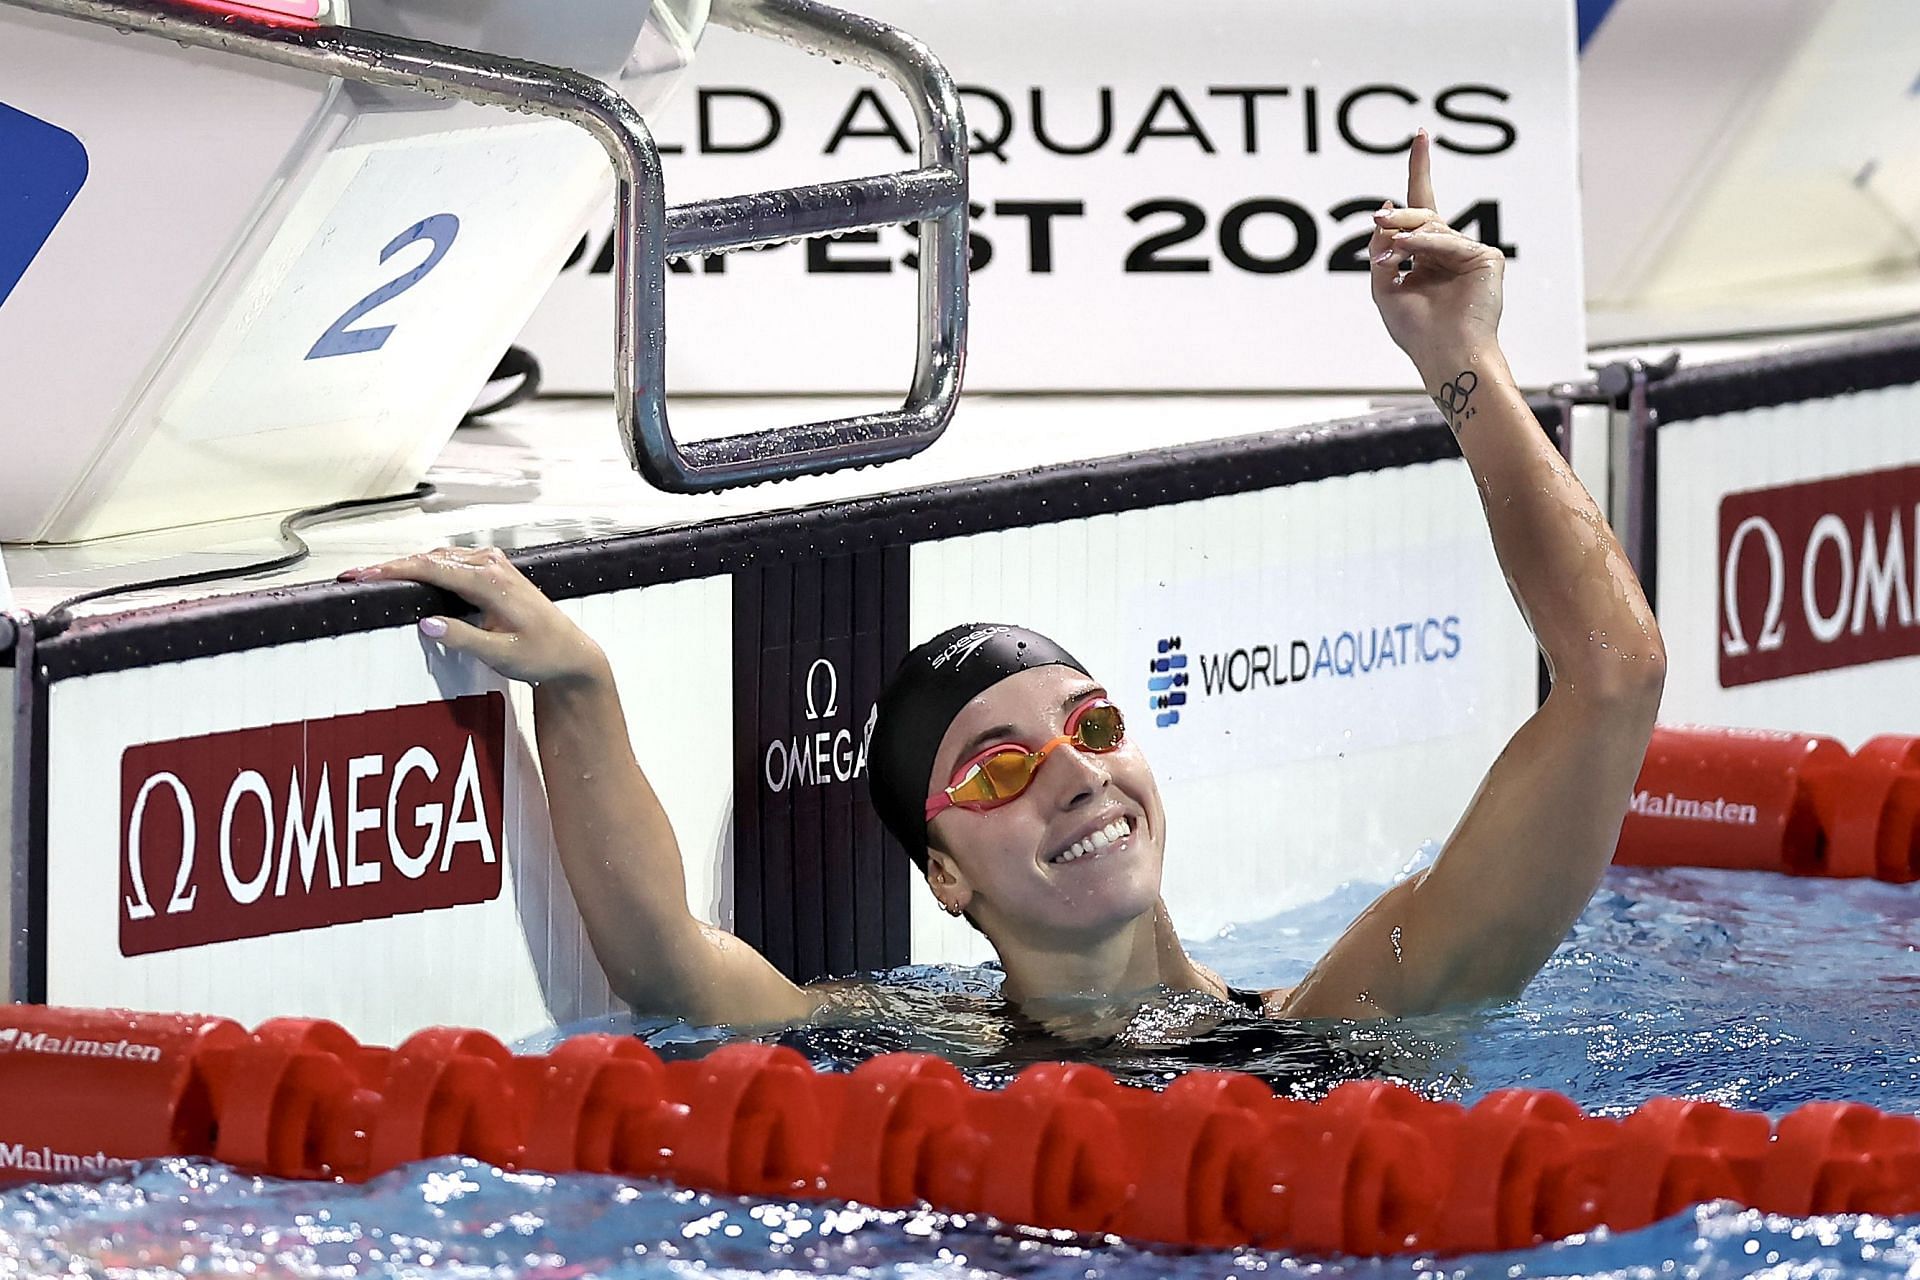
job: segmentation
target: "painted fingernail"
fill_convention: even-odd
[[[428,617],[418,622],[418,628],[421,633],[432,638],[441,638],[448,632],[447,623],[442,619],[435,617]]]
[[[1389,249],[1374,255],[1372,261],[1377,264],[1384,264],[1394,259],[1397,253],[1396,250]]]
[[[1415,233],[1410,230],[1404,230],[1396,233],[1392,238],[1396,241],[1406,241],[1412,239]]]

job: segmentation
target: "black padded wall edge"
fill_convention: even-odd
[[[1920,382],[1920,326],[1877,335],[1844,344],[1806,348],[1740,361],[1681,368],[1649,389],[1649,405],[1655,410],[1655,428],[1709,416],[1748,411],[1774,405],[1801,402]]]

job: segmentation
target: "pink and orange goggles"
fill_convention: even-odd
[[[1077,707],[1066,724],[1067,732],[1032,751],[1008,743],[990,747],[963,764],[955,773],[953,784],[927,800],[925,814],[928,821],[952,806],[980,811],[989,810],[1014,800],[1028,787],[1047,756],[1058,748],[1070,744],[1080,751],[1097,754],[1113,752],[1125,741],[1125,724],[1119,708],[1104,698],[1093,698]]]

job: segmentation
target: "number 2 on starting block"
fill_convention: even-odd
[[[382,250],[379,260],[384,263],[407,246],[423,240],[431,244],[430,254],[419,265],[368,294],[353,305],[320,336],[305,358],[310,360],[379,350],[395,330],[393,324],[363,329],[351,329],[347,327],[383,304],[396,298],[417,284],[439,264],[452,246],[460,225],[458,216],[443,212],[423,220],[406,229]]]
[[[449,386],[448,369],[489,366],[515,332],[514,314],[543,289],[558,264],[527,252],[529,228],[545,227],[547,240],[565,242],[599,197],[600,165],[593,142],[551,122],[532,122],[341,146],[329,154],[224,312],[221,324],[167,404],[164,419],[180,439],[215,440],[312,426],[377,437],[406,419],[456,419],[474,386]]]

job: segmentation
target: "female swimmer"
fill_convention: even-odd
[[[1061,998],[1125,999],[1166,989],[1213,992],[1281,1018],[1394,1016],[1513,997],[1540,968],[1584,907],[1608,864],[1660,702],[1665,662],[1656,622],[1626,557],[1593,501],[1537,426],[1497,345],[1505,259],[1439,220],[1430,182],[1430,143],[1422,133],[1411,150],[1407,208],[1382,207],[1371,242],[1373,296],[1390,336],[1411,359],[1454,433],[1479,488],[1498,560],[1549,664],[1552,691],[1498,758],[1432,867],[1388,889],[1352,924],[1296,988],[1236,993],[1185,955],[1160,895],[1166,819],[1152,771],[1098,684],[1063,648],[1034,633],[1007,626],[960,627],[912,651],[883,696],[868,762],[875,803],[947,911],[968,916],[1000,955],[1006,999],[1031,1012]],[[536,733],[560,860],[612,988],[638,1011],[707,1024],[768,1024],[805,1018],[823,1005],[823,989],[798,987],[739,939],[690,915],[675,833],[635,759],[609,667],[599,648],[496,551],[437,550],[352,574],[360,579],[409,579],[449,590],[479,609],[479,624],[430,617],[421,630],[535,688]]]

